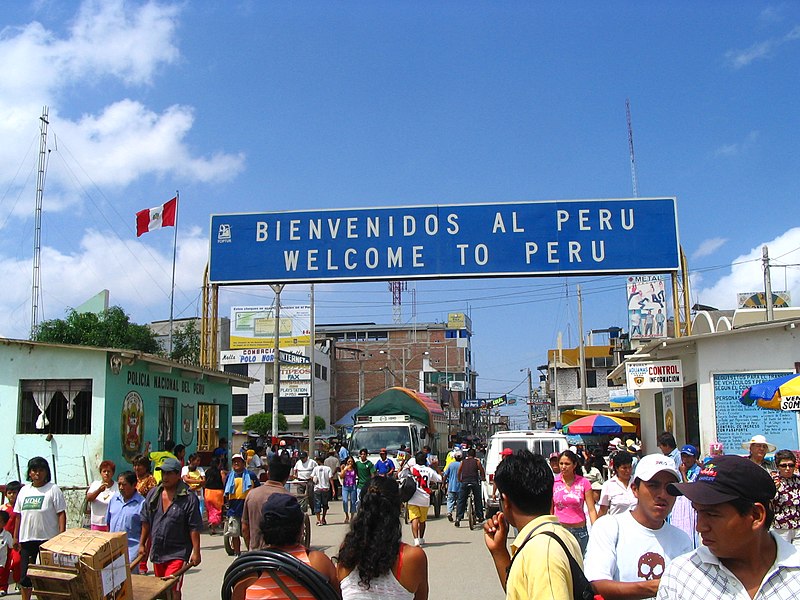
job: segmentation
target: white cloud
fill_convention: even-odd
[[[147,238],[122,240],[105,232],[87,230],[74,252],[63,252],[48,246],[41,248],[41,283],[40,320],[64,317],[69,308],[77,306],[102,289],[110,289],[111,305],[120,305],[139,323],[168,318],[172,262],[171,246],[164,252],[155,251]],[[0,256],[0,280],[6,282],[0,301],[0,334],[9,337],[27,337],[30,325],[30,305],[32,268],[30,259],[16,259]],[[180,310],[188,306],[190,315],[195,315],[195,301],[201,289],[203,272],[208,256],[208,239],[199,227],[182,232],[178,239],[175,303],[176,317]]]
[[[759,137],[759,131],[753,130],[748,133],[742,141],[724,144],[716,148],[714,152],[714,156],[721,157],[729,157],[741,155],[754,146]]]
[[[795,40],[800,39],[800,26],[794,26],[788,33],[782,36],[770,38],[766,40],[755,43],[749,47],[741,50],[729,50],[725,55],[726,60],[733,69],[740,69],[746,67],[759,60],[771,58],[784,45]]]
[[[748,252],[736,258],[732,262],[729,273],[706,287],[696,289],[692,295],[693,301],[723,309],[731,309],[736,307],[737,293],[764,291],[764,282],[761,258],[763,244],[768,246],[771,263],[772,287],[774,291],[785,290],[791,292],[793,304],[800,305],[800,268],[780,268],[781,264],[797,264],[800,260],[800,227],[796,227],[772,240],[759,243]]]
[[[711,255],[724,245],[729,239],[717,237],[704,240],[691,256],[692,259],[697,259]]]
[[[38,116],[43,105],[50,105],[50,148],[55,147],[55,138],[71,155],[69,161],[87,172],[94,183],[116,187],[126,186],[143,176],[172,174],[188,182],[226,181],[240,173],[244,165],[244,155],[219,152],[209,156],[199,156],[185,141],[195,121],[192,107],[175,104],[158,113],[134,99],[120,98],[93,114],[85,114],[75,120],[68,117],[60,99],[68,91],[101,85],[103,79],[113,78],[132,88],[150,85],[160,69],[178,62],[180,54],[175,43],[179,6],[153,3],[133,6],[117,1],[85,1],[64,37],[36,22],[21,27],[4,29],[0,34],[0,137],[0,188],[17,189],[25,184],[26,173],[16,174],[23,160],[34,165],[38,146]],[[77,183],[66,173],[54,170],[48,173],[48,184],[74,190]]]

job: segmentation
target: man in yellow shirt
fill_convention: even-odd
[[[495,564],[500,581],[508,600],[531,600],[536,599],[561,600],[573,597],[573,579],[568,558],[560,544],[544,532],[552,532],[562,541],[578,565],[582,568],[582,558],[579,544],[571,533],[558,524],[557,518],[550,514],[554,477],[548,464],[542,456],[523,450],[505,458],[498,466],[494,478],[500,498],[500,511],[484,524],[485,542]],[[519,533],[511,544],[511,555],[506,544],[509,525],[519,528]]]
[[[145,454],[153,464],[153,475],[158,483],[160,483],[162,479],[161,466],[164,461],[169,458],[178,460],[173,451],[175,447],[175,442],[171,440],[167,440],[163,443],[164,449],[163,451],[150,451],[150,442],[147,442],[145,449]]]

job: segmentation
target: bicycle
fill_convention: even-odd
[[[477,518],[475,506],[474,496],[472,492],[469,492],[467,499],[466,514],[469,525],[470,530],[474,530],[477,524]]]

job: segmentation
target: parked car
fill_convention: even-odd
[[[495,470],[501,459],[501,452],[505,449],[510,449],[515,452],[524,449],[540,454],[547,459],[553,451],[559,453],[568,448],[568,444],[565,435],[554,431],[528,430],[516,430],[499,432],[491,437],[488,444],[485,463],[486,478],[482,483],[482,494],[487,517],[499,511],[499,500],[493,497],[494,488],[493,483]]]

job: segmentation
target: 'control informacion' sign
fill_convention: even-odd
[[[581,200],[344,209],[217,215],[211,217],[210,280],[215,283],[256,283],[307,282],[543,275],[572,275],[606,273],[653,273],[674,271],[679,268],[676,198],[631,199]]]

